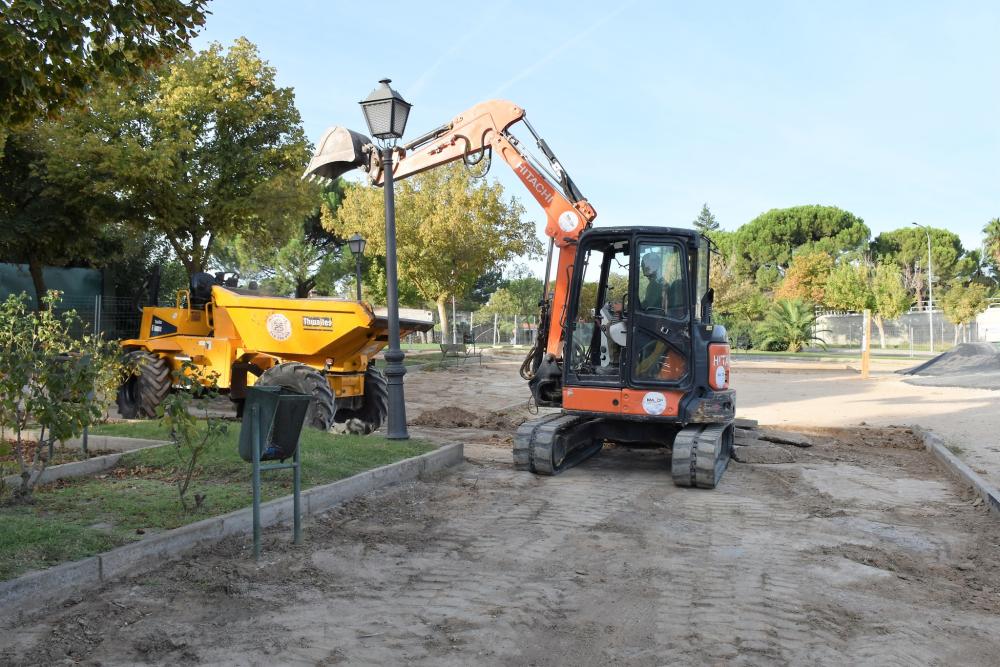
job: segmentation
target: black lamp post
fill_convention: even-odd
[[[359,302],[362,300],[361,276],[361,261],[367,241],[356,232],[348,239],[347,244],[356,261],[356,276],[357,298]]]
[[[360,103],[371,134],[380,146],[384,181],[386,240],[386,264],[387,298],[389,332],[388,337],[389,346],[385,356],[387,364],[385,371],[388,388],[388,414],[387,437],[391,439],[408,439],[403,386],[403,377],[406,371],[403,363],[404,355],[400,347],[400,331],[398,307],[398,293],[392,152],[396,141],[402,137],[411,105],[389,87],[390,79],[383,79],[380,86]]]

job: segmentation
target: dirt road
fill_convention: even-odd
[[[246,540],[234,541],[151,574],[110,587],[1,635],[0,664],[50,664],[66,659],[87,664],[429,664],[633,665],[674,664],[991,664],[1000,650],[1000,530],[994,520],[969,502],[900,431],[878,438],[846,432],[839,441],[791,451],[797,462],[777,466],[733,464],[715,493],[673,488],[663,451],[612,448],[563,476],[545,479],[511,470],[508,448],[482,446],[460,470],[362,499],[307,525],[305,546],[291,547],[286,530],[271,531],[265,544],[266,562],[257,567],[248,557]]]
[[[412,432],[467,443],[468,463],[439,477],[371,495],[307,524],[305,545],[293,548],[286,528],[268,533],[263,564],[252,563],[246,539],[229,542],[145,576],[121,582],[0,634],[0,664],[217,664],[221,665],[326,664],[580,664],[993,664],[1000,651],[1000,524],[946,477],[905,429],[819,431],[812,449],[785,448],[792,463],[768,465],[733,464],[714,493],[675,488],[670,482],[665,451],[613,448],[557,478],[540,478],[511,469],[510,433],[473,428],[439,428],[412,428]],[[877,397],[878,384],[808,381],[800,375],[766,374],[750,377],[737,374],[744,410],[796,422],[850,421]],[[513,360],[495,359],[464,369],[409,374],[406,380],[410,418],[453,404],[483,412],[511,404],[525,395]]]
[[[962,460],[1000,488],[1000,392],[981,389],[916,386],[903,381],[906,376],[884,375],[862,380],[857,373],[831,372],[782,372],[760,369],[744,362],[733,370],[733,384],[737,392],[737,414],[768,424],[793,426],[918,425],[932,430],[946,440]]]

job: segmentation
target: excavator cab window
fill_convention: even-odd
[[[583,250],[583,263],[573,326],[569,369],[579,378],[599,381],[606,380],[618,385],[622,378],[621,367],[624,357],[627,335],[627,320],[629,309],[629,281],[630,259],[629,240],[603,241]]]

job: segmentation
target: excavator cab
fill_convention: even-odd
[[[708,376],[701,377],[692,370],[703,366],[709,345],[714,342],[725,343],[725,330],[711,322],[711,294],[708,288],[708,240],[689,229],[639,228],[591,228],[581,236],[577,249],[573,283],[567,305],[562,407],[570,412],[619,414],[624,416],[666,418],[685,421],[683,397],[697,387],[708,388]],[[643,392],[663,395],[646,398]]]

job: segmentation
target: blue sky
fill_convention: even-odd
[[[706,201],[725,229],[734,229],[767,209],[804,204],[834,204],[861,216],[875,233],[918,222],[956,231],[966,247],[980,247],[983,224],[1000,213],[1000,3],[992,2],[741,2],[690,3],[635,0],[617,6],[594,2],[343,2],[216,0],[197,46],[247,36],[277,69],[280,83],[294,88],[308,137],[315,142],[328,125],[366,129],[357,103],[385,76],[414,107],[406,130],[409,139],[441,124],[479,101],[499,96],[520,104],[598,212],[597,225],[689,225]],[[541,212],[498,160],[491,173],[525,204],[530,217],[541,223]]]

